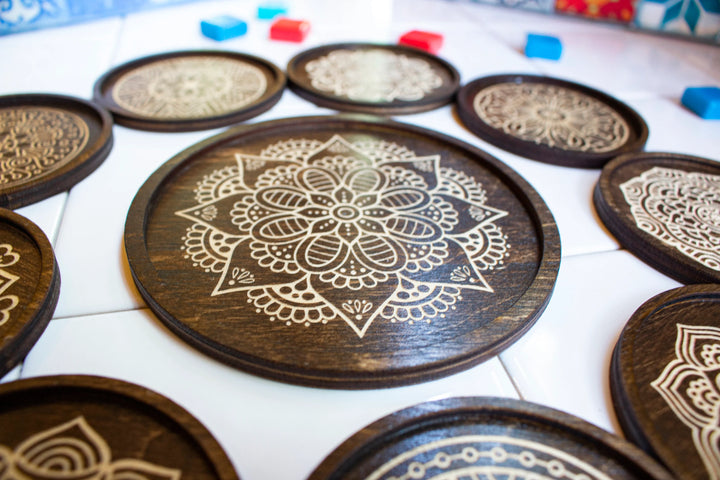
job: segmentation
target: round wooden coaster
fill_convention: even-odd
[[[621,156],[605,165],[595,189],[593,200],[598,214],[607,228],[625,248],[654,268],[682,283],[720,283],[720,164],[709,159],[669,153],[640,153]]]
[[[378,119],[327,116],[286,119],[233,129],[180,153],[156,171],[139,191],[130,208],[125,229],[125,246],[134,280],[151,309],[181,338],[212,356],[250,372],[294,383],[341,388],[367,388],[412,383],[449,374],[473,365],[505,348],[533,324],[549,300],[561,258],[557,228],[547,206],[525,181],[505,165],[474,147],[426,129]]]
[[[720,409],[720,305],[720,286],[715,284],[682,287],[658,295],[641,306],[629,320],[614,350],[610,372],[612,398],[619,421],[628,438],[659,458],[680,480],[716,478],[720,473],[720,452],[717,439],[720,434],[717,413]]]
[[[42,231],[33,223],[12,211],[0,208],[0,378],[25,357],[42,333],[53,315],[58,298],[60,287],[60,275],[51,244]]]
[[[467,128],[480,138],[507,151],[549,164],[585,168],[601,168],[607,161],[620,154],[642,150],[648,137],[648,128],[643,119],[630,107],[614,98],[585,86],[555,78],[520,74],[503,74],[476,79],[461,88],[457,97],[458,114]]]
[[[140,386],[112,379],[89,376],[51,376],[16,381],[0,385],[0,473],[4,478],[71,479],[176,479],[237,480],[238,476],[222,448],[203,425],[180,406],[152,391]]]
[[[41,200],[66,190],[90,174],[105,160],[112,148],[112,118],[106,110],[90,102],[73,97],[45,94],[22,94],[16,95],[0,96],[0,207],[15,209]]]
[[[498,398],[466,397],[446,399],[422,404],[402,410],[377,421],[350,437],[326,458],[310,476],[308,480],[355,479],[379,480],[468,479],[547,479],[570,480],[672,479],[671,475],[645,454],[627,442],[571,415],[524,401]]]
[[[123,64],[109,71],[96,82],[94,89],[94,99],[111,111],[117,123],[131,128],[154,131],[191,131],[222,127],[243,121],[256,116],[268,110],[280,100],[286,83],[285,75],[279,68],[267,60],[241,53],[224,51],[179,51],[145,57]]]
[[[288,62],[287,70],[289,85],[298,95],[320,106],[337,110],[382,115],[410,114],[435,109],[451,102],[459,87],[459,73],[452,65],[438,57],[421,50],[404,46],[361,43],[342,43],[312,48],[297,55]]]

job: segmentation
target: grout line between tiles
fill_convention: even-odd
[[[520,400],[525,400],[525,399],[515,379],[511,374],[508,368],[503,360],[501,355],[496,356],[509,379],[513,387],[516,391]]]
[[[141,307],[125,309],[111,310],[103,311],[88,313],[83,313],[74,315],[70,315],[55,317],[53,317],[52,321],[61,321],[66,319],[85,318],[83,317],[99,316],[120,313],[137,311],[144,310],[150,310],[146,307],[141,306]]]

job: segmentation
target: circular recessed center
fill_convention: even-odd
[[[342,221],[350,221],[360,216],[360,211],[356,207],[347,205],[341,205],[333,210],[333,215],[338,219]]]
[[[543,119],[553,121],[560,121],[565,119],[565,114],[559,111],[554,109],[544,108],[540,108],[537,112],[539,116]]]

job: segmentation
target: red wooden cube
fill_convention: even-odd
[[[294,20],[282,18],[275,21],[270,28],[270,38],[276,40],[281,40],[295,42],[302,42],[309,32],[310,30],[310,23],[303,20]]]
[[[443,43],[443,36],[439,34],[425,31],[413,30],[406,33],[401,36],[398,43],[401,45],[406,45],[421,49],[429,52],[435,54],[439,51]]]

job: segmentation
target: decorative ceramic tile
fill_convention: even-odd
[[[472,0],[479,3],[486,3],[494,5],[499,5],[507,7],[551,13],[554,9],[554,0]]]
[[[637,6],[637,11],[633,23],[641,28],[673,33],[689,35],[720,43],[720,1],[716,0],[640,0]]]
[[[555,10],[562,13],[573,14],[591,18],[612,20],[624,23],[628,23],[634,18],[636,0],[556,0],[555,6]]]

